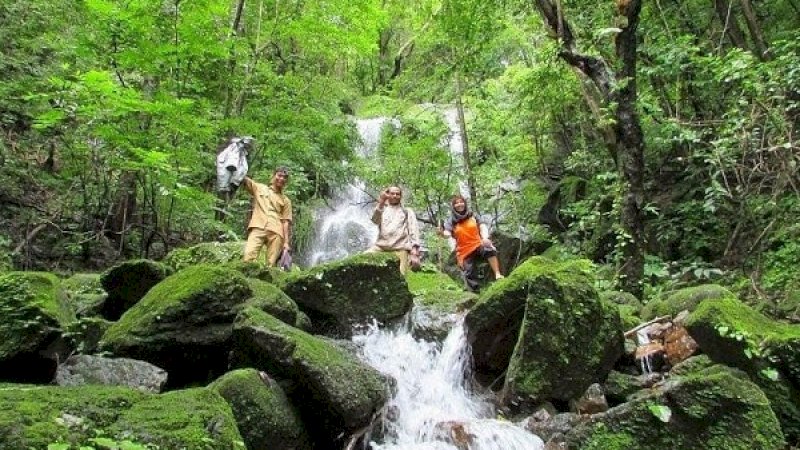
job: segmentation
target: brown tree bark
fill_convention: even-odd
[[[731,4],[732,0],[725,1],[721,0],[712,0],[715,11],[723,27],[723,31],[728,37],[733,45],[743,50],[748,50],[748,46],[745,38],[742,32],[735,14],[733,14]]]
[[[758,58],[763,61],[770,59],[769,51],[769,47],[764,37],[756,15],[750,0],[740,0],[746,24],[751,36]]]
[[[467,178],[467,182],[471,203],[471,207],[476,213],[480,212],[477,196],[474,177],[471,166],[470,149],[466,127],[464,109],[462,101],[462,88],[458,73],[456,76],[456,103],[459,126],[459,130],[462,141],[462,154],[465,173]]]
[[[613,107],[614,120],[612,125],[604,125],[602,133],[624,183],[622,196],[621,223],[624,234],[621,241],[624,260],[619,270],[619,282],[621,289],[641,298],[643,292],[642,281],[644,270],[644,221],[642,210],[644,203],[644,141],[636,105],[637,99],[636,67],[637,59],[637,31],[641,9],[641,0],[617,0],[616,4],[621,26],[615,40],[616,58],[616,70],[611,69],[604,59],[579,52],[570,23],[566,20],[559,0],[535,0],[535,6],[553,35],[560,43],[559,57],[575,69],[581,79],[591,81],[582,85],[591,110],[599,110],[598,106]]]

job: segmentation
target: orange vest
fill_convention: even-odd
[[[452,235],[456,242],[456,255],[459,266],[463,263],[464,259],[482,245],[482,240],[480,234],[479,224],[473,216],[469,218],[457,223],[453,226]]]

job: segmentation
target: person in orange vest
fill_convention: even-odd
[[[284,167],[277,167],[274,172],[270,185],[259,183],[248,177],[244,177],[244,186],[248,193],[254,198],[253,212],[248,228],[247,241],[245,245],[243,260],[247,262],[256,260],[262,248],[266,248],[266,261],[268,266],[275,266],[278,259],[282,253],[291,251],[290,241],[291,237],[292,211],[291,201],[283,192],[289,177],[289,170]]]
[[[479,290],[478,275],[475,265],[476,258],[481,258],[487,260],[491,269],[494,273],[495,279],[505,278],[500,271],[497,251],[489,237],[488,229],[485,224],[481,223],[469,209],[465,197],[456,194],[451,201],[451,216],[439,230],[439,235],[454,238],[457,263],[462,272],[467,288],[473,292]]]

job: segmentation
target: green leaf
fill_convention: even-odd
[[[729,330],[729,328],[730,327],[722,325],[724,326],[718,326],[717,328],[718,333],[719,331],[720,336],[726,336]]]
[[[772,381],[778,381],[779,377],[779,373],[776,369],[769,367],[771,368],[766,368],[761,370],[761,374],[767,378]]]
[[[52,443],[47,446],[47,450],[67,450],[70,448],[70,444],[62,443]]]
[[[665,423],[669,422],[672,412],[668,406],[655,404],[649,404],[648,407],[649,411],[660,420]]]

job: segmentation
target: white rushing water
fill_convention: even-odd
[[[652,357],[648,354],[640,358],[640,364],[643,375],[647,375],[653,373]],[[648,327],[643,328],[638,330],[636,335],[637,337],[637,342],[639,346],[643,346],[651,342],[648,335]]]
[[[366,362],[396,381],[395,393],[389,404],[384,426],[382,443],[371,442],[371,449],[377,450],[536,450],[545,447],[540,438],[509,422],[494,419],[495,411],[490,402],[469,389],[471,355],[462,324],[459,320],[442,345],[415,339],[407,328],[397,330],[380,329],[376,326],[370,327],[364,334],[355,336],[353,340],[361,345]]]
[[[355,179],[331,200],[330,208],[319,211],[316,218],[317,225],[314,240],[310,246],[308,261],[309,266],[339,259],[366,250],[377,237],[377,228],[370,220],[373,204],[371,197],[366,193],[363,181]],[[399,123],[395,120],[384,117],[361,119],[355,122],[362,144],[356,148],[356,153],[361,157],[368,157],[374,153],[379,143],[383,127],[387,124],[397,127]]]

